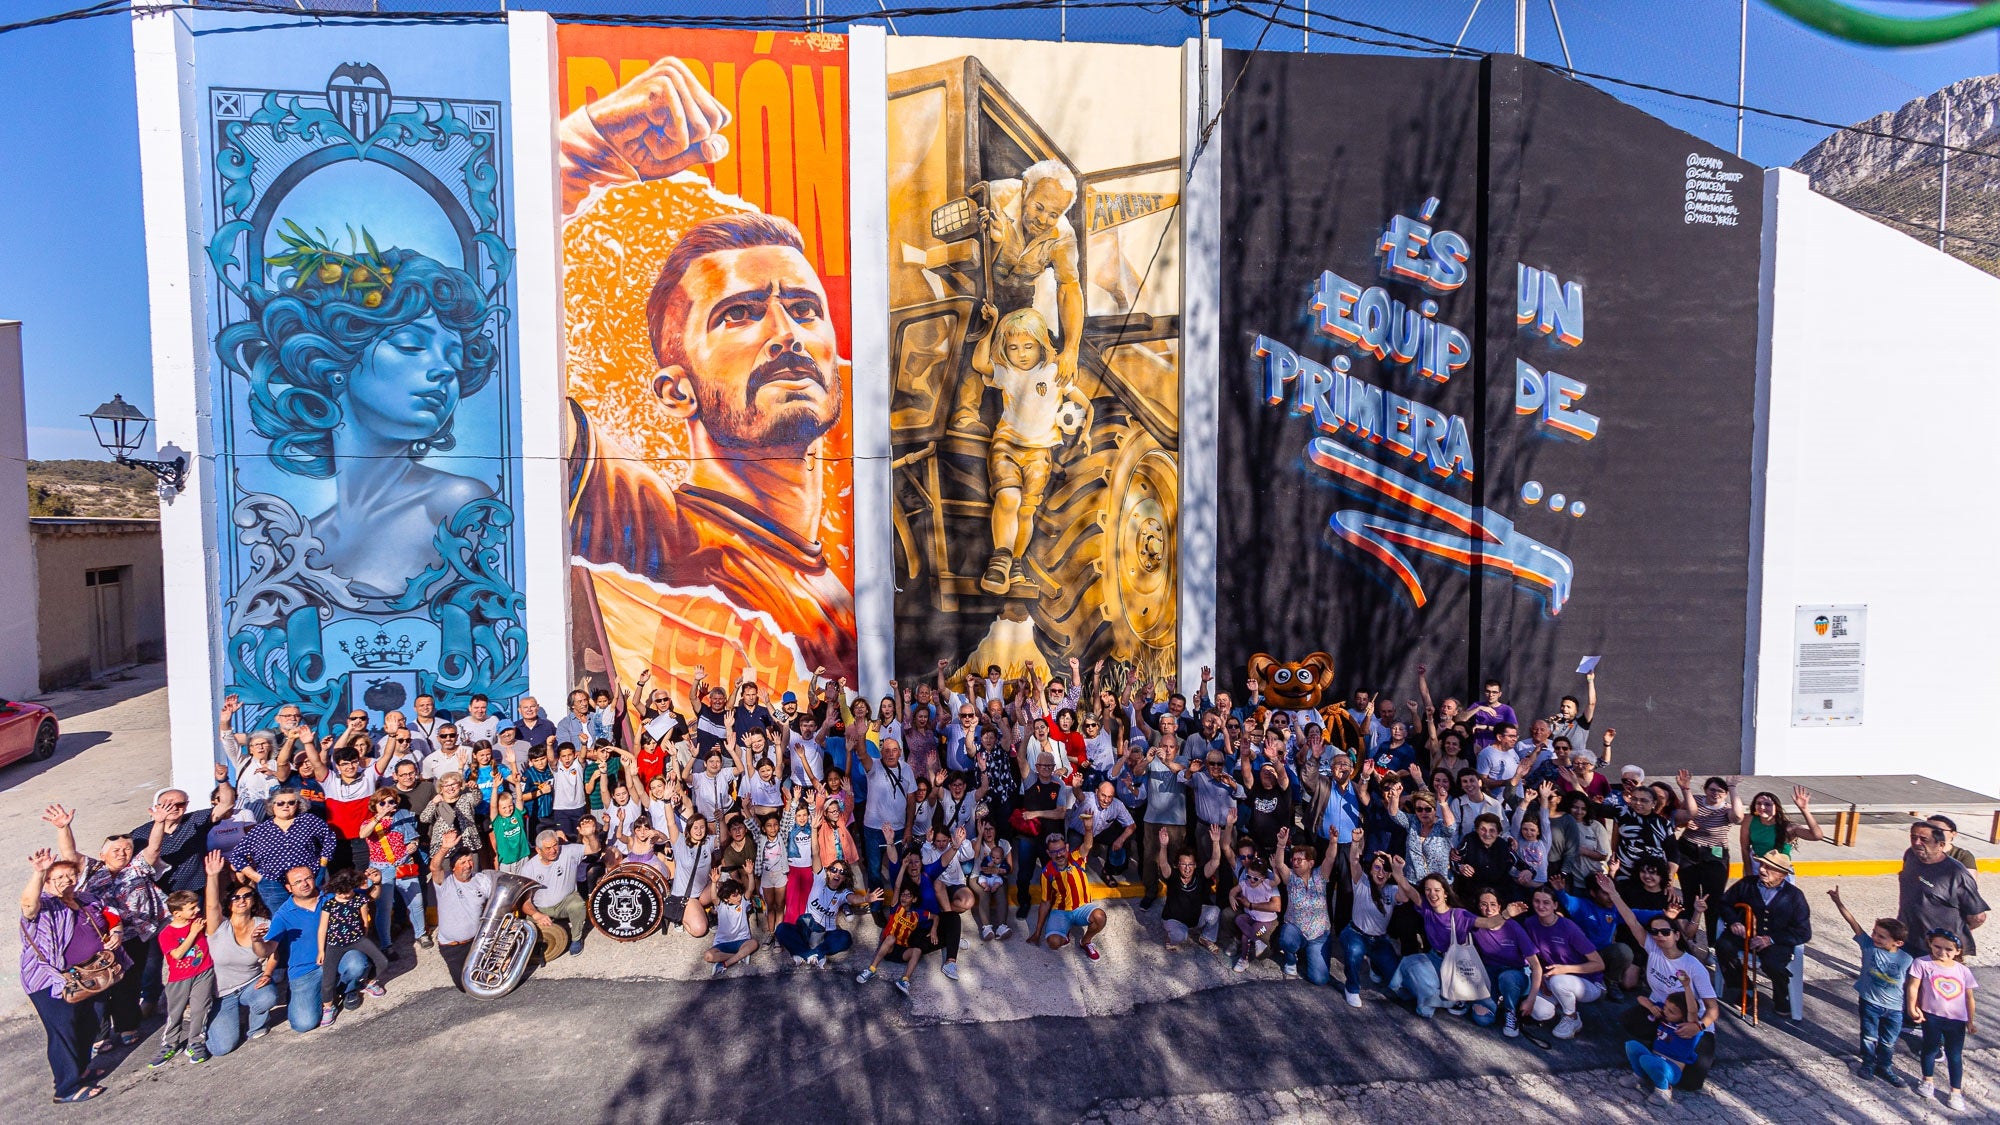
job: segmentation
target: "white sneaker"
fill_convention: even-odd
[[[1920,1097],[1928,1099],[1935,1097],[1936,1091],[1934,1080],[1926,1076],[1916,1087],[1916,1094]]]
[[[1581,1018],[1574,1014],[1569,1014],[1562,1017],[1551,1032],[1555,1038],[1564,1040],[1573,1039],[1581,1028]]]
[[[984,940],[991,940],[994,936],[995,931],[993,925],[987,924],[980,927],[980,937]]]
[[[1665,1105],[1672,1104],[1672,1093],[1671,1089],[1654,1088],[1648,1096],[1648,1101],[1654,1104]]]
[[[1295,978],[1299,975],[1297,967],[1295,964],[1288,963],[1283,965],[1283,976],[1290,978]]]
[[[1240,956],[1235,961],[1233,967],[1233,971],[1237,973],[1243,973],[1247,971],[1248,965],[1248,959]]]
[[[1343,992],[1347,1005],[1352,1008],[1358,1009],[1363,1007],[1362,999],[1358,993],[1354,992]]]
[[[1007,938],[1012,931],[1010,927],[1003,923],[994,928],[994,936],[996,940],[1003,940]]]
[[[1967,1105],[1962,1092],[1952,1092],[1947,1103],[1950,1109],[1955,1110],[1962,1111],[1966,1109]]]
[[[826,963],[824,957],[820,954],[814,953],[807,956],[804,963],[809,966],[816,968],[824,967]]]
[[[956,961],[947,961],[943,963],[942,970],[945,977],[951,980],[955,981],[959,979],[959,973]]]
[[[804,966],[806,963],[806,957],[799,955],[793,955],[791,959],[793,966]]]
[[[1512,1007],[1508,1006],[1503,1012],[1503,1036],[1510,1038],[1519,1037],[1520,1033],[1517,1014]]]

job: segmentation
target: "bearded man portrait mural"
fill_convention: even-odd
[[[842,353],[847,324],[844,38],[564,25],[557,32],[566,102],[560,130],[569,368],[567,432],[574,636],[579,672],[632,680],[642,670],[682,700],[698,672],[718,685],[752,675],[771,692],[799,689],[813,676],[854,678],[856,645],[852,585],[849,383]]]

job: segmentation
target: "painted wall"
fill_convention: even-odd
[[[568,518],[572,556],[572,643],[578,672],[601,684],[612,671],[629,685],[642,670],[681,703],[698,672],[720,685],[753,675],[768,692],[801,691],[810,676],[857,679],[853,515],[854,369],[851,365],[847,46],[844,36],[563,25],[556,31],[567,387]]]
[[[1912,442],[1884,423],[1889,402],[1923,403],[1937,419],[1983,420],[2000,413],[2000,380],[1978,339],[1983,326],[2000,323],[2000,281],[1811,192],[1805,176],[1779,169],[1765,177],[1768,327],[1768,445],[1762,518],[1761,599],[1755,652],[1754,767],[1762,774],[1920,773],[1989,794],[2000,793],[2000,761],[1991,753],[1986,698],[2000,677],[2000,648],[1985,642],[1982,630],[2000,538],[1991,520],[1967,506],[1967,490],[1983,476],[1989,443],[1982,437]],[[1862,725],[1850,727],[1792,727],[1792,643],[1795,607],[1815,603],[1867,605],[1869,613]],[[1950,532],[1933,543],[1933,528]]]
[[[379,717],[427,692],[455,712],[476,692],[506,712],[527,686],[518,507],[520,423],[512,311],[506,32],[502,26],[422,27],[256,23],[199,15],[188,22],[182,57],[193,62],[191,175],[204,234],[194,275],[201,290],[211,475],[196,482],[212,509],[213,630],[222,640],[216,687],[242,701],[239,730],[272,724],[281,705],[299,703],[304,721],[323,727],[355,708]]]
[[[1179,204],[1181,78],[1178,51],[1167,48],[892,37],[888,45],[889,299],[895,475],[896,666],[905,677],[933,674],[940,659],[956,660],[952,673],[998,665],[1009,675],[1109,664],[1153,677],[1175,674],[1180,359]]]
[[[20,321],[0,321],[0,605],[22,607],[35,603],[36,574],[28,527],[27,449],[21,340],[22,326]],[[27,698],[39,689],[36,615],[13,611],[0,620],[0,698]]]
[[[1588,696],[1579,658],[1603,655],[1598,729],[1619,727],[1619,759],[1733,768],[1741,688],[1757,318],[1758,202],[1749,167],[1592,88],[1505,57],[1471,61],[1232,53],[1224,71],[1245,75],[1223,114],[1217,647],[1227,683],[1252,677],[1289,710],[1314,704],[1325,687],[1383,695],[1406,722],[1424,669],[1439,704],[1497,677],[1522,726],[1555,712],[1562,695]],[[1667,682],[1719,708],[1654,707],[1653,696]],[[1331,116],[1300,109],[1328,101],[1368,110]]]

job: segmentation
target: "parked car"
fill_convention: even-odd
[[[18,760],[45,761],[54,754],[59,738],[59,726],[54,713],[48,708],[37,703],[0,700],[0,767]]]

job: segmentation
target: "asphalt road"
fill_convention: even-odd
[[[347,1014],[334,1029],[300,1036],[282,1029],[234,1054],[198,1067],[180,1060],[152,1074],[137,1051],[107,1081],[112,1093],[84,1107],[50,1106],[37,1022],[17,1020],[0,1027],[0,1056],[10,1060],[0,1086],[11,1120],[185,1121],[191,1106],[207,1120],[268,1119],[273,1109],[330,1120],[658,1122],[712,1120],[819,1123],[845,1120],[1068,1122],[1102,1099],[1381,1081],[1424,1081],[1537,1071],[1558,1074],[1619,1065],[1623,1057],[1609,1004],[1590,1005],[1584,1034],[1549,1051],[1445,1015],[1429,1023],[1384,1002],[1348,1010],[1336,992],[1293,981],[1253,982],[1138,1007],[1118,1017],[1045,1017],[990,1023],[920,1022],[887,984],[855,985],[848,971],[794,972],[709,982],[532,979],[500,1002],[479,1002],[440,989],[409,996],[391,1008]],[[1725,1017],[1721,1062],[1848,1049],[1852,992],[1831,980],[1811,986],[1806,1025],[1752,1029]]]

